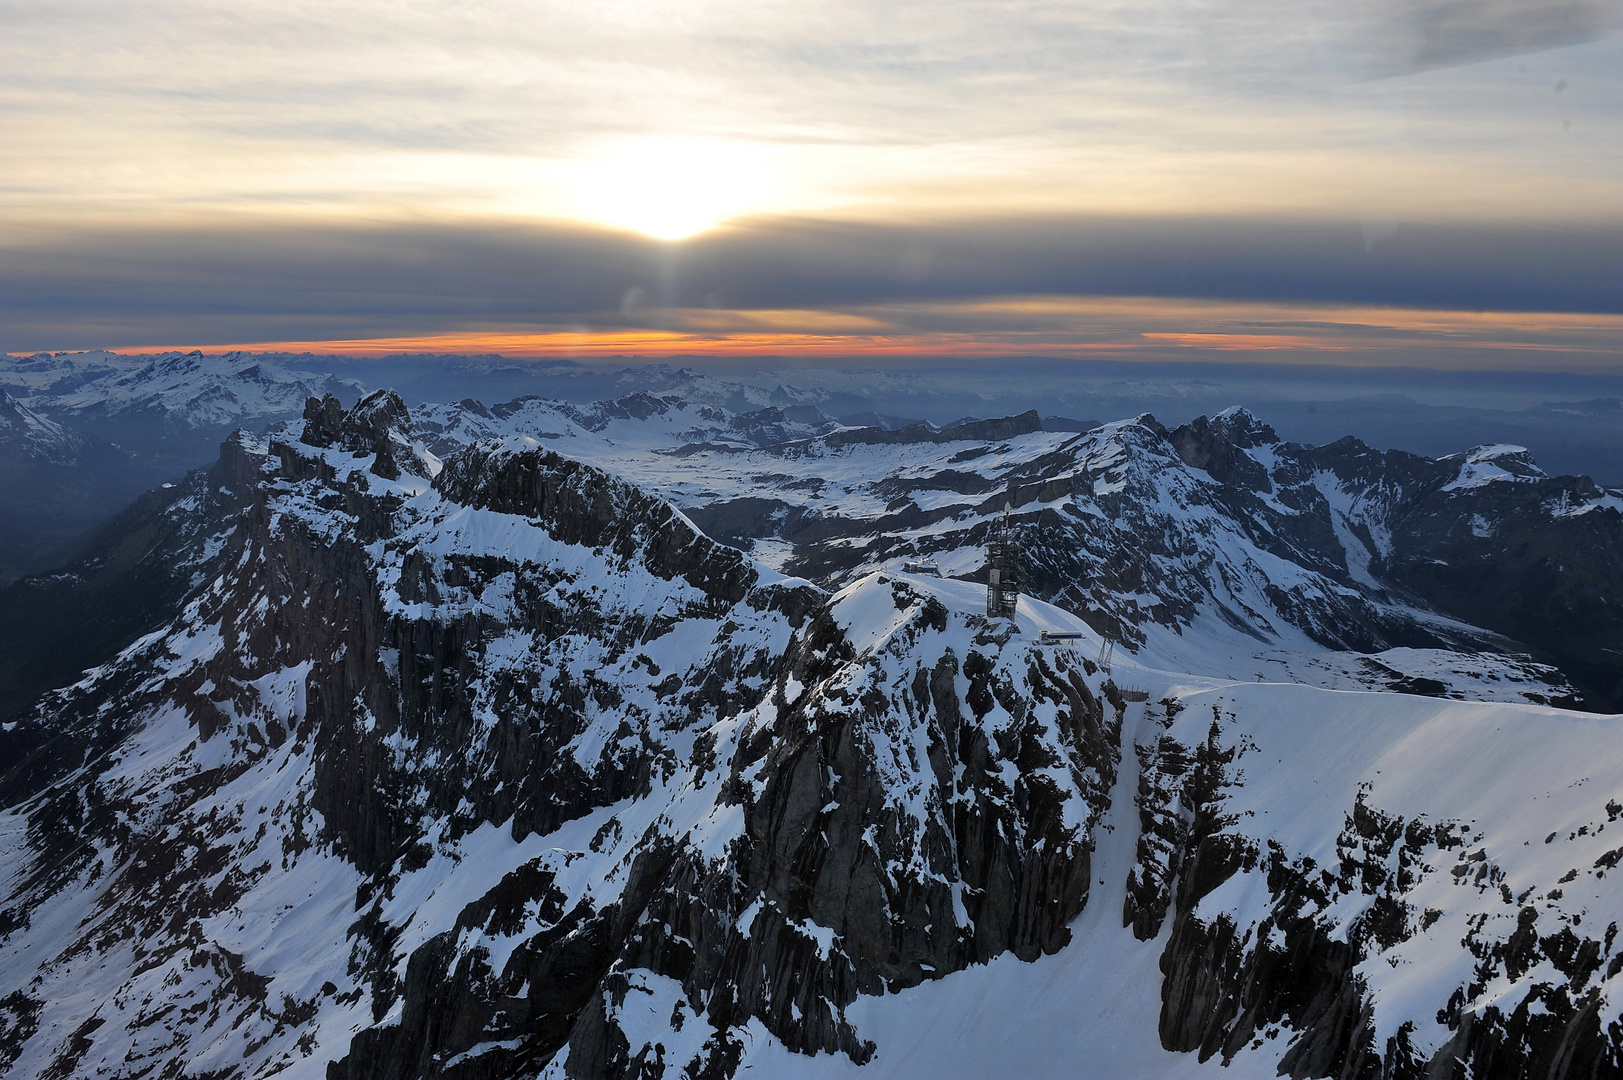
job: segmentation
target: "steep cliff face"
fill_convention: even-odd
[[[1292,1077],[1611,1076],[1623,1067],[1623,965],[1616,920],[1623,891],[1614,874],[1617,838],[1602,836],[1623,814],[1613,797],[1623,769],[1612,721],[1558,715],[1496,715],[1477,705],[1382,710],[1372,702],[1315,702],[1313,691],[1238,687],[1186,697],[1161,723],[1166,729],[1144,745],[1138,801],[1143,827],[1123,918],[1140,940],[1162,942],[1160,1037],[1165,1048],[1228,1060],[1265,1046]],[[1363,729],[1359,745],[1340,748],[1334,763],[1316,759],[1329,734],[1355,719]],[[1462,764],[1502,756],[1516,767],[1461,779]],[[1309,708],[1316,710],[1313,731],[1302,727]]]
[[[584,856],[616,870],[589,899],[560,886],[564,868],[546,859],[523,866],[459,915],[456,927],[410,954],[400,1024],[362,1034],[334,1076],[434,1076],[437,1064],[482,1047],[480,1069],[510,1070],[548,1060],[570,1077],[627,1076],[655,1058],[696,1073],[729,1074],[740,1047],[735,1030],[755,1023],[793,1049],[867,1059],[873,1048],[843,1017],[856,996],[901,989],[1009,951],[1031,958],[1066,944],[1066,924],[1086,902],[1091,827],[1113,774],[1116,725],[1077,668],[1051,662],[927,593],[876,576],[810,613],[762,684],[765,697],[695,735],[691,760],[598,817]],[[664,1001],[664,1025],[650,1032],[643,1016],[650,996]]]
[[[549,1066],[576,1076],[633,1074],[651,1056],[726,1076],[751,1025],[794,1049],[867,1058],[873,1047],[843,1017],[855,997],[914,985],[1008,951],[1027,958],[1060,949],[1087,895],[1091,832],[1115,770],[1120,713],[1103,704],[1098,675],[974,614],[974,587],[869,576],[833,598],[708,540],[661,499],[523,439],[470,447],[441,464],[413,441],[406,417],[376,400],[342,416],[331,441],[320,402],[303,428],[234,443],[227,463],[242,492],[240,510],[175,621],[38,707],[39,745],[7,777],[3,1059],[24,1074],[141,1076],[155,1066],[216,1075],[510,1076]],[[654,991],[671,999],[668,1035],[626,1011]]]
[[[726,1031],[756,1022],[793,1050],[842,1053],[861,1064],[875,1049],[845,1017],[859,994],[895,993],[1008,952],[1029,960],[1068,944],[1068,924],[1087,902],[1093,827],[1108,804],[1120,724],[1071,659],[1050,656],[962,609],[963,589],[870,577],[833,598],[791,646],[774,692],[738,729],[718,805],[739,813],[742,828],[717,861],[691,849],[677,855],[669,888],[655,893],[648,922],[575,1030],[554,1071],[570,1077],[621,1076],[657,1059],[696,1075],[727,1071],[742,1045]],[[697,1003],[718,1032],[685,1037],[642,1022],[643,994]]]

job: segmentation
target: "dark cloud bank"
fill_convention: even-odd
[[[12,351],[389,337],[494,328],[612,327],[636,322],[658,307],[816,308],[1035,294],[1132,296],[1484,310],[1623,314],[1623,229],[1416,223],[1368,233],[1358,222],[1248,219],[1050,219],[903,226],[796,220],[754,221],[675,245],[603,230],[511,224],[269,227],[238,222],[207,228],[59,232],[0,247],[0,350]],[[1575,411],[1539,410],[1540,403],[1623,398],[1623,343],[1613,342],[1583,375],[1535,369],[1559,366],[1561,354],[1526,351],[1528,372],[1360,370],[1357,366],[1250,364],[1246,353],[1225,354],[1235,363],[1144,361],[925,359],[895,362],[870,377],[871,359],[844,365],[735,357],[682,360],[725,379],[822,387],[832,412],[872,412],[935,421],[1036,409],[1081,420],[1108,420],[1148,409],[1172,423],[1235,403],[1253,406],[1290,438],[1319,442],[1354,433],[1378,444],[1437,454],[1500,439],[1529,444],[1552,471],[1589,471],[1608,483],[1623,483],[1623,407],[1607,401]],[[389,361],[325,359],[315,365],[373,386],[397,385],[415,401],[475,397],[495,402],[526,393],[589,399],[631,385],[605,369],[569,364],[417,357]],[[954,329],[973,333],[975,313],[953,315]],[[662,377],[650,367],[631,383],[657,385]]]
[[[508,223],[333,226],[232,223],[172,229],[66,230],[0,244],[0,348],[5,351],[356,338],[452,332],[477,328],[619,323],[628,304],[656,307],[802,308],[1032,294],[1174,297],[1218,300],[1389,305],[1418,308],[1623,313],[1623,228],[1415,223],[1372,231],[1353,221],[1262,219],[1068,218],[903,226],[792,220],[757,220],[674,245],[609,231]]]

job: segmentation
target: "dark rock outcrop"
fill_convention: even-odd
[[[947,629],[947,611],[898,584],[890,587],[907,620],[885,651],[916,665],[910,678],[888,682],[881,657],[857,656],[828,610],[813,617],[788,653],[779,677],[777,721],[742,732],[731,767],[728,798],[742,803],[746,834],[720,866],[678,856],[669,887],[655,893],[646,922],[614,970],[643,969],[674,980],[720,1030],[755,1016],[790,1048],[843,1054],[864,1062],[873,1050],[843,1016],[858,995],[900,990],[1010,951],[1030,961],[1069,942],[1068,924],[1087,902],[1091,831],[1066,824],[1062,804],[1072,798],[1102,814],[1114,775],[1120,714],[1110,717],[1077,668],[1036,657],[1015,686],[998,641],[985,630],[962,659],[949,648],[931,662],[926,645]],[[567,1072],[581,1078],[626,1075],[639,1048],[616,1041],[614,993],[609,992],[600,1017],[587,1013],[571,1037]],[[723,1039],[686,1066],[690,1073],[722,1066],[728,1046]],[[928,760],[897,756],[922,736]],[[1043,771],[1056,766],[1070,775],[1068,791]],[[835,690],[786,697],[797,686],[842,687]],[[1014,765],[1020,778],[1011,790],[1005,763]],[[984,721],[995,709],[1004,718],[995,726]]]
[[[874,444],[943,443],[957,441],[998,441],[1043,430],[1042,421],[1036,409],[1015,416],[963,422],[938,430],[923,424],[912,424],[893,430],[877,427],[844,429],[824,435],[824,442],[833,447],[855,444]]]
[[[1383,812],[1358,795],[1336,840],[1336,863],[1323,866],[1270,840],[1264,849],[1225,808],[1224,789],[1244,783],[1220,716],[1215,715],[1204,742],[1190,748],[1164,736],[1146,757],[1138,804],[1144,825],[1123,918],[1140,940],[1155,939],[1166,916],[1174,920],[1162,958],[1160,1040],[1166,1049],[1226,1060],[1284,1031],[1290,1044],[1279,1059],[1281,1076],[1428,1079],[1457,1076],[1591,1078],[1614,1075],[1623,1064],[1623,1024],[1601,1025],[1592,983],[1616,936],[1615,924],[1593,939],[1564,926],[1540,931],[1538,910],[1524,906],[1516,930],[1503,939],[1483,932],[1480,919],[1462,944],[1478,960],[1472,980],[1441,1005],[1437,1018],[1455,1034],[1430,1055],[1419,1054],[1410,1040],[1412,1022],[1381,1044],[1375,1040],[1374,1004],[1356,966],[1422,933],[1441,912],[1417,909],[1409,898],[1425,876],[1441,873],[1512,900],[1504,879],[1471,823],[1398,817]],[[1251,875],[1265,884],[1266,903],[1237,917],[1228,911],[1201,912],[1200,900],[1237,875]],[[1498,974],[1519,980],[1542,962],[1559,972],[1561,982],[1533,984],[1511,1013],[1477,1001]],[[1343,913],[1349,905],[1359,913],[1347,923]]]
[[[343,435],[344,409],[338,398],[330,393],[319,399],[314,397],[307,399],[303,413],[304,425],[300,439],[307,445],[318,447],[331,447],[338,444]]]
[[[741,552],[716,543],[695,529],[668,504],[598,470],[540,448],[523,452],[474,446],[447,461],[435,484],[443,495],[464,505],[535,518],[561,543],[608,549],[623,563],[635,561],[660,578],[682,578],[720,603],[737,603],[756,582],[757,574]]]
[[[1278,442],[1278,438],[1272,429],[1244,409],[1224,413],[1210,420],[1202,416],[1171,431],[1168,436],[1183,461],[1192,467],[1206,471],[1217,480],[1256,491],[1270,491],[1272,487],[1266,469],[1254,459],[1240,451]]]

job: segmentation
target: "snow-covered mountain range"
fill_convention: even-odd
[[[296,415],[309,395],[335,390],[342,384],[330,376],[240,351],[209,355],[198,350],[134,356],[103,352],[48,354],[0,357],[0,386],[26,399],[35,409],[72,422],[116,419],[155,425],[173,432],[259,426],[256,422]]]
[[[198,352],[132,356],[103,352],[0,356],[0,584],[63,561],[87,531],[100,526],[139,495],[212,460],[221,439],[238,426],[253,430],[298,415],[308,395],[339,391],[353,397],[362,392],[358,384],[299,368],[296,364],[242,353],[209,356]]]
[[[0,1068],[15,1076],[374,1077],[1078,1076],[1606,1077],[1623,1069],[1622,849],[1623,727],[1602,709],[1617,701],[1623,499],[1580,478],[1545,476],[1520,448],[1488,447],[1437,460],[1342,443],[1289,445],[1240,409],[1168,430],[1147,415],[1080,432],[1044,432],[1036,415],[894,430],[843,426],[810,405],[745,410],[644,393],[589,407],[533,399],[418,408],[382,391],[353,407],[312,396],[298,421],[228,440],[217,463],[133,513],[102,547],[35,588],[91,611],[148,603],[146,632],[6,724],[0,822]],[[984,544],[1005,513],[1024,542],[1027,589],[1012,620],[985,616]]]
[[[1080,433],[1043,431],[1036,413],[945,429],[844,429],[811,407],[737,412],[642,393],[585,409],[529,397],[490,409],[471,403],[420,409],[417,427],[427,446],[444,456],[471,440],[523,436],[660,492],[710,536],[746,549],[767,565],[835,589],[856,573],[930,559],[950,578],[981,571],[987,530],[1007,505],[1026,530],[1030,590],[1165,665],[1245,679],[1294,679],[1322,685],[1445,688],[1460,680],[1506,700],[1567,701],[1572,692],[1562,675],[1527,659],[1528,648],[1579,681],[1598,705],[1623,701],[1614,649],[1623,648],[1623,621],[1599,581],[1615,581],[1623,562],[1616,544],[1623,499],[1580,477],[1546,478],[1519,447],[1484,447],[1443,460],[1375,450],[1350,438],[1320,448],[1285,444],[1251,414],[1239,409],[1168,431],[1147,415]]]

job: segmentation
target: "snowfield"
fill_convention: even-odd
[[[1241,1076],[1613,1076],[1623,1067],[1623,718],[1534,703],[1575,693],[1560,672],[1501,635],[1435,609],[1383,577],[1416,525],[1383,513],[1550,483],[1501,446],[1381,480],[1270,441],[1241,413],[1218,418],[1222,439],[1131,419],[1084,434],[1008,430],[889,443],[804,415],[747,416],[645,396],[588,409],[538,401],[419,410],[380,394],[226,446],[217,474],[243,508],[226,541],[211,533],[196,587],[172,621],[43,701],[23,723],[36,749],[0,783],[0,1070],[17,1077]],[[1013,620],[986,618],[977,551],[1006,503],[1022,518],[1031,582]],[[1471,502],[1446,528],[1473,544],[1471,515],[1511,523],[1503,503]],[[903,560],[928,556],[945,576],[901,571]]]

